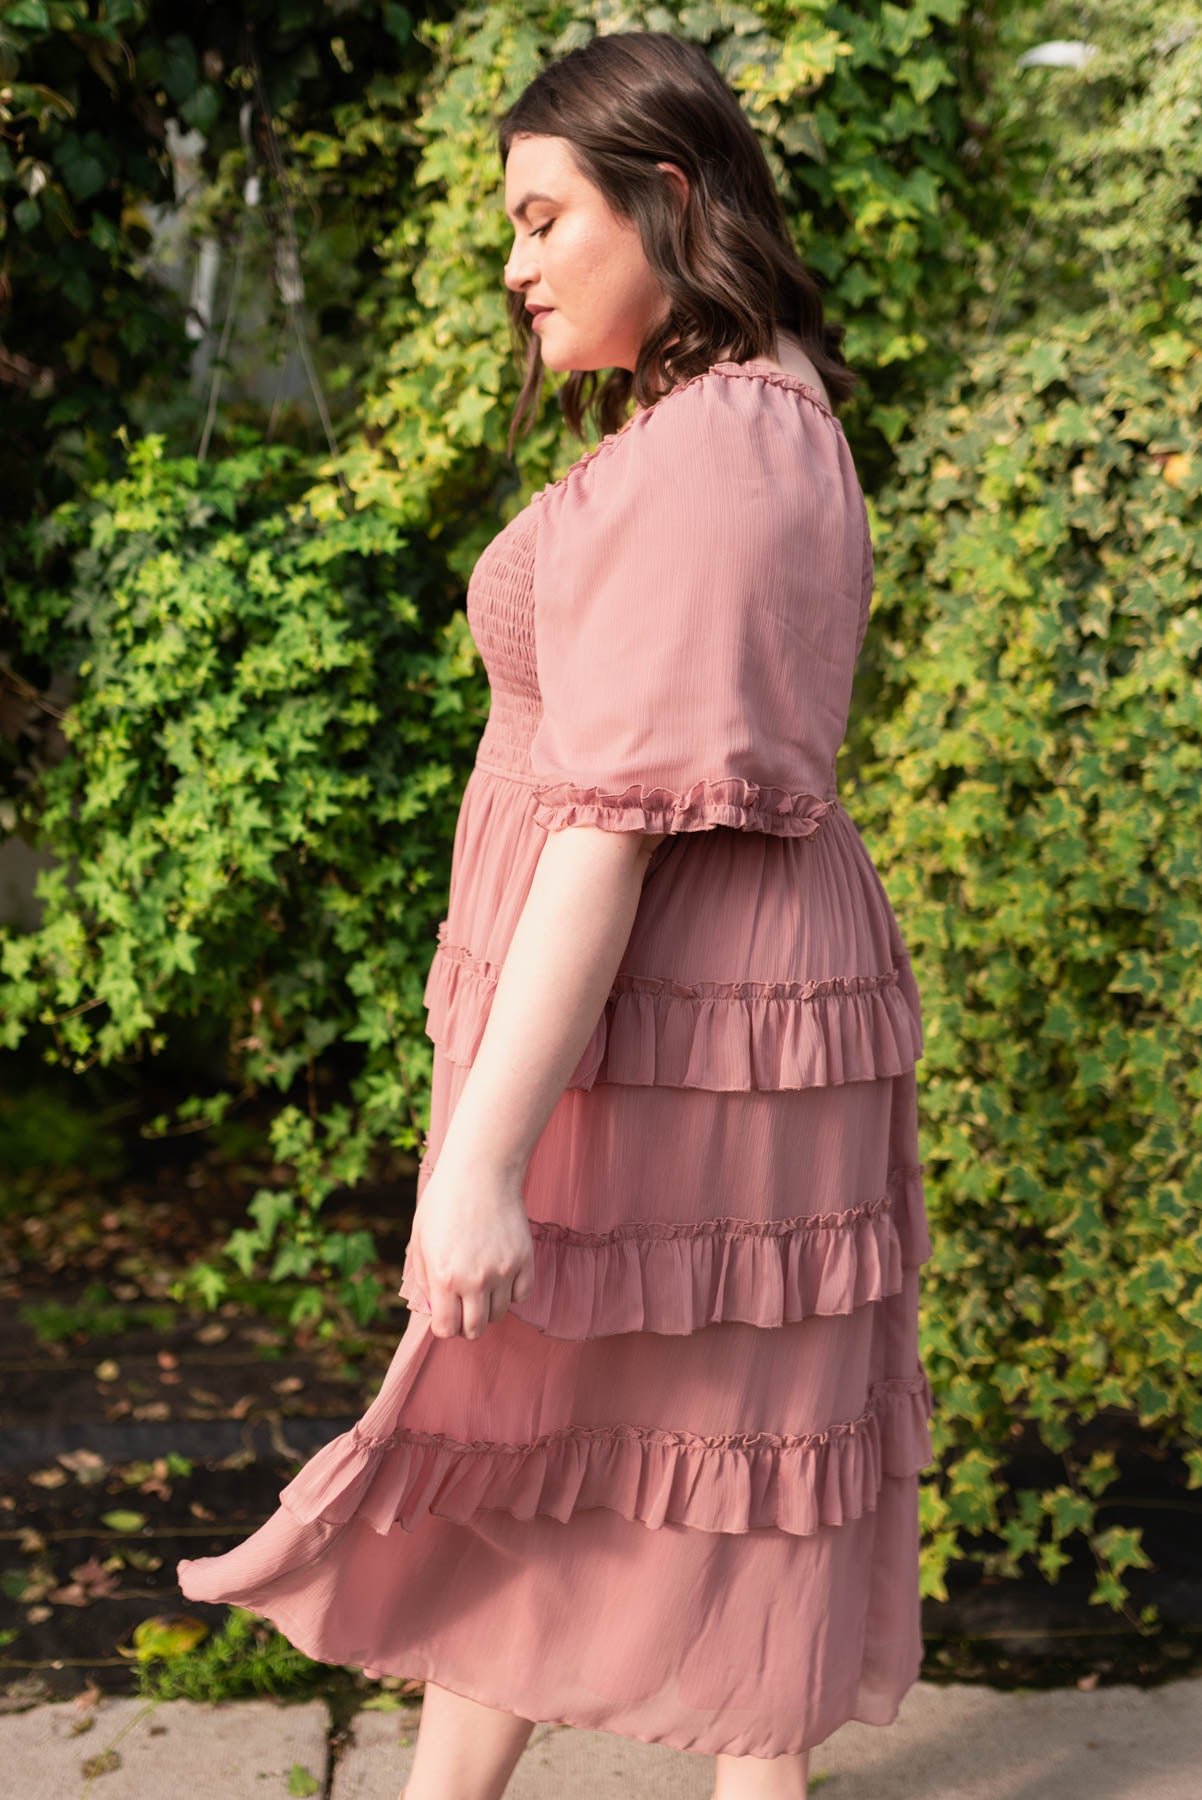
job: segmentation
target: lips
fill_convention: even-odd
[[[531,315],[532,319],[536,318],[542,314],[553,310],[552,308],[543,306],[532,306],[527,308]]]

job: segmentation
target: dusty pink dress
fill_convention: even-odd
[[[915,1065],[923,1050],[919,995],[894,913],[861,835],[837,799],[835,771],[872,592],[872,550],[864,501],[843,429],[812,388],[765,363],[722,363],[679,386],[549,485],[494,538],[472,573],[466,611],[491,682],[491,709],[457,822],[448,906],[425,994],[435,1055],[431,1127],[418,1190],[432,1169],[487,1021],[495,984],[549,828],[664,831],[604,1013],[532,1154],[523,1186],[537,1255],[534,1292],[476,1340],[435,1338],[416,1303],[382,1388],[357,1425],[310,1458],[263,1527],[225,1554],[178,1563],[184,1594],[256,1610],[313,1658],[432,1681],[510,1712],[699,1751],[770,1757],[816,1745],[848,1719],[888,1724],[920,1668],[918,1473],[931,1462],[931,1394],[917,1344],[920,1266],[930,1254],[918,1143]]]

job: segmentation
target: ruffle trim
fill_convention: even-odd
[[[562,1428],[525,1443],[461,1442],[441,1434],[403,1430],[372,1440],[357,1426],[319,1451],[280,1493],[280,1504],[300,1520],[342,1527],[353,1519],[385,1534],[395,1523],[410,1532],[427,1513],[464,1523],[481,1509],[505,1511],[522,1520],[541,1514],[566,1522],[577,1511],[603,1506],[654,1529],[670,1522],[702,1530],[740,1533],[766,1526],[803,1536],[874,1511],[884,1476],[913,1477],[934,1460],[928,1421],[934,1412],[929,1381],[922,1367],[917,1374],[874,1383],[864,1412],[813,1434],[787,1435],[759,1432],[709,1436],[626,1425]]]
[[[900,953],[888,972],[787,982],[682,983],[618,972],[602,1013],[565,1087],[590,1089],[597,1080],[627,1085],[699,1088],[724,1091],[796,1089],[892,1076],[911,1070],[924,1052],[920,1000],[908,953]],[[483,1037],[501,968],[446,940],[444,919],[425,987],[426,1035],[454,1063],[471,1066]]]
[[[816,388],[791,372],[774,368],[760,359],[751,359],[746,365],[727,360],[711,365],[710,371],[725,375],[763,380],[772,385],[803,394],[836,426],[842,425],[837,416],[824,401]]]
[[[823,818],[837,806],[837,799],[760,784],[737,777],[699,780],[684,792],[633,784],[621,791],[608,791],[596,786],[583,787],[565,783],[534,787],[534,823],[551,830],[589,824],[610,830],[634,830],[675,833],[709,830],[720,826],[794,838],[808,837],[817,831]]]
[[[550,1337],[581,1340],[637,1331],[684,1335],[724,1320],[771,1328],[816,1314],[840,1314],[901,1291],[905,1271],[926,1261],[932,1252],[924,1200],[923,1163],[891,1170],[885,1194],[845,1210],[770,1221],[723,1217],[696,1223],[637,1220],[607,1232],[584,1232],[553,1222],[530,1220],[535,1266],[534,1287],[524,1300],[510,1302],[509,1312]],[[398,1292],[413,1311],[429,1314],[429,1305],[407,1269]],[[424,1159],[418,1173],[418,1199],[432,1171],[432,1163]]]

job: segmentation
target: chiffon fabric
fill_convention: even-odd
[[[722,362],[671,390],[546,487],[494,537],[472,572],[466,611],[491,684],[491,709],[457,819],[449,894],[425,993],[434,1058],[431,1123],[417,1185],[425,1189],[486,1027],[497,979],[548,832],[580,827],[669,834],[648,863],[637,914],[604,1010],[529,1160],[523,1187],[535,1248],[534,1291],[476,1339],[437,1339],[407,1270],[408,1322],[380,1392],[357,1423],[302,1466],[264,1525],[225,1554],[178,1563],[179,1584],[189,1599],[232,1602],[263,1615],[312,1658],[434,1682],[507,1711],[703,1752],[770,1757],[813,1747],[848,1719],[889,1724],[920,1669],[918,1474],[932,1462],[930,1385],[918,1351],[919,1270],[930,1254],[918,1138],[919,994],[897,919],[834,777],[874,583],[865,500],[840,423],[811,386],[769,364]]]

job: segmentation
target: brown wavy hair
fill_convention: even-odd
[[[643,341],[635,370],[571,371],[558,391],[562,413],[573,435],[586,437],[585,416],[591,412],[601,433],[615,430],[626,420],[632,400],[645,407],[719,360],[775,359],[777,332],[791,331],[815,365],[837,410],[859,384],[839,351],[845,328],[824,321],[820,286],[795,254],[784,209],[759,140],[734,94],[699,45],[657,31],[601,35],[547,64],[498,121],[498,142],[503,171],[515,137],[526,133],[566,139],[582,172],[600,189],[614,213],[637,225],[645,255],[669,302],[669,316]],[[512,457],[518,432],[530,429],[544,381],[541,346],[520,293],[506,290],[514,352],[525,377],[511,420],[508,448]],[[655,166],[661,160],[677,165],[691,184],[685,207],[670,176]]]

